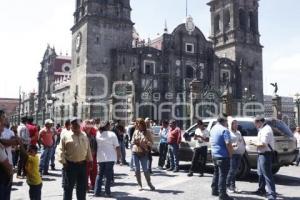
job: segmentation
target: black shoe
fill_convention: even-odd
[[[219,192],[217,191],[212,191],[212,196],[219,196]]]
[[[189,177],[193,176],[193,172],[190,172],[186,175]]]
[[[176,168],[172,171],[176,173],[177,172],[179,172],[179,170],[180,169]]]
[[[251,193],[259,196],[265,196],[266,195],[266,191],[258,190],[254,192]]]
[[[228,196],[223,197],[219,197],[219,200],[233,200],[235,199],[231,197],[227,195]]]
[[[47,172],[43,172],[43,175],[51,175]]]
[[[110,198],[114,196],[110,193],[105,193],[105,196]]]
[[[54,171],[56,170],[55,166],[51,166],[51,170]]]
[[[204,175],[205,174],[201,173],[200,172],[199,177],[203,177]]]
[[[175,169],[171,167],[166,169],[168,170],[166,171],[173,171]]]

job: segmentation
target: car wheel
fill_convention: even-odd
[[[240,178],[244,178],[248,176],[250,172],[250,167],[246,157],[244,156],[243,155],[240,166],[237,173],[237,177]]]
[[[272,172],[275,176],[276,172],[277,174],[280,169],[280,166],[273,166],[272,168]]]

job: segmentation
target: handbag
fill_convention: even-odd
[[[270,147],[272,159],[272,163],[277,163],[278,161],[276,155],[276,154],[270,144],[268,144],[269,149]]]

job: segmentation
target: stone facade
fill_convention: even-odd
[[[85,107],[81,109],[76,108],[76,115],[98,117],[108,116],[111,120],[119,117],[112,114],[115,110],[127,108],[120,114],[129,118],[140,117],[150,117],[157,120],[171,117],[171,112],[165,112],[161,114],[157,112],[158,107],[165,103],[167,107],[173,107],[172,111],[177,116],[189,116],[191,111],[187,106],[173,106],[177,104],[187,104],[190,100],[190,90],[189,86],[192,80],[196,79],[201,81],[200,93],[204,99],[209,90],[214,96],[208,100],[218,103],[222,100],[220,95],[226,91],[234,102],[239,102],[243,97],[245,87],[259,102],[263,103],[262,60],[262,47],[259,40],[258,19],[258,0],[213,0],[208,3],[211,11],[212,33],[209,40],[206,39],[199,28],[188,30],[187,24],[180,24],[169,34],[166,27],[164,34],[153,40],[146,42],[140,41],[131,21],[131,13],[130,0],[117,1],[113,0],[97,1],[88,0],[84,1],[76,0],[76,9],[74,15],[74,25],[72,29],[72,65],[70,85],[70,95],[77,98],[71,98],[70,104],[79,103],[89,107],[93,103],[93,109]],[[125,91],[123,85],[116,90],[123,82],[133,86],[134,91]],[[119,98],[118,92],[123,94],[124,98]]]

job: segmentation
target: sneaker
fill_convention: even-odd
[[[217,191],[212,191],[212,196],[219,196],[219,192]]]
[[[186,175],[189,177],[193,176],[193,172],[190,172]]]
[[[176,167],[173,171],[174,173],[179,172],[179,169],[177,168]]]

